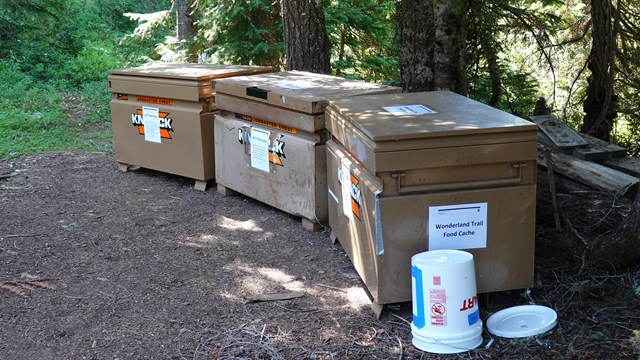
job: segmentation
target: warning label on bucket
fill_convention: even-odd
[[[462,204],[439,206],[431,206],[428,210],[428,232],[429,250],[486,248],[487,244],[487,203],[472,203],[468,204]]]
[[[440,326],[446,326],[447,324],[446,294],[446,289],[430,289],[430,302],[431,312],[430,321],[431,325]]]

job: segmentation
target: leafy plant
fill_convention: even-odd
[[[387,0],[366,1],[350,0],[333,2],[325,8],[327,27],[327,31],[330,37],[332,56],[332,69],[336,75],[378,82],[391,82],[399,78],[398,62],[395,56],[393,37],[393,16],[396,2]]]

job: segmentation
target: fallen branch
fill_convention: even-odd
[[[3,238],[16,238],[25,237],[29,237],[42,236],[39,234],[9,234],[2,237]]]
[[[14,176],[18,175],[18,173],[11,173],[9,174],[4,174],[0,175],[0,180],[1,180],[13,177]]]
[[[248,299],[248,303],[262,302],[271,301],[277,301],[288,300],[301,297],[306,294],[303,292],[286,292],[288,293],[265,294],[256,296],[256,297]]]
[[[55,277],[37,277],[35,278],[19,279],[15,279],[0,281],[0,287],[8,291],[24,298],[28,298],[28,291],[32,290],[36,287],[51,290],[56,290],[55,285],[49,283],[48,281],[58,280],[61,278]]]

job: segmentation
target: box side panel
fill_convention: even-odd
[[[375,158],[376,144],[346,121],[341,114],[331,107],[327,107],[325,114],[325,124],[327,129],[338,144],[342,146],[369,170],[374,171],[376,167]]]
[[[216,106],[220,109],[228,111],[236,114],[254,117],[291,127],[292,129],[310,132],[315,132],[324,128],[324,115],[312,115],[272,106],[254,101],[218,93],[215,95],[216,101]]]
[[[301,99],[294,97],[289,97],[285,95],[278,94],[268,89],[263,88],[258,85],[253,85],[241,84],[223,81],[215,81],[214,84],[216,94],[224,94],[262,103],[308,114],[313,114],[313,103],[319,99]]]
[[[355,159],[346,152],[343,147],[333,141],[327,141],[327,168],[329,224],[334,234],[349,257],[355,269],[366,285],[369,292],[375,299],[379,298],[378,286],[380,263],[384,258],[376,255],[376,223],[375,194],[381,190],[381,183],[370,174],[357,165]],[[343,193],[353,187],[353,195]],[[343,186],[343,179],[349,179],[349,185]],[[344,199],[348,198],[351,203],[345,206]],[[343,176],[347,168],[351,174]]]
[[[215,143],[216,179],[217,183],[269,205],[294,215],[300,216],[316,222],[325,222],[327,209],[316,210],[326,202],[317,202],[316,194],[322,193],[326,199],[326,189],[316,178],[317,173],[320,177],[324,172],[322,164],[315,161],[319,137],[310,136],[300,133],[296,135],[286,132],[221,115],[215,118]],[[252,165],[251,132],[255,130],[269,132],[269,155],[268,172]]]
[[[451,148],[438,148],[417,150],[391,151],[376,154],[375,171],[380,172],[404,169],[408,170],[426,168],[438,168],[442,167],[497,163],[520,162],[526,161],[535,162],[537,153],[537,144],[534,140],[529,142],[505,143],[482,145],[473,145]]]
[[[200,119],[201,138],[200,142],[202,145],[203,173],[203,179],[215,179],[215,164],[214,123],[214,119],[218,112],[208,112],[201,114]]]
[[[339,240],[374,298],[381,304],[411,301],[411,256],[428,249],[429,207],[478,203],[487,203],[486,247],[466,250],[475,255],[476,275],[479,293],[524,288],[532,285],[533,281],[535,233],[535,185],[531,184],[511,187],[464,190],[450,186],[446,192],[421,193],[398,196],[384,196],[395,189],[395,185],[390,192],[385,181],[385,191],[381,194],[376,208],[375,190],[382,188],[371,182],[365,182],[359,187],[363,222],[359,222],[356,218],[349,219],[345,216],[338,173],[341,165],[341,160],[350,157],[342,147],[329,140],[327,158],[329,197],[329,219],[332,230]],[[369,172],[351,167],[351,172],[361,177]],[[376,211],[378,211],[380,227],[376,227]],[[382,240],[382,247],[377,246]]]
[[[214,175],[214,168],[212,151],[213,135],[213,113],[202,113],[202,105],[197,102],[182,102],[175,106],[156,105],[136,102],[135,99],[120,100],[114,95],[111,104],[113,138],[116,160],[126,164],[133,165],[187,177],[202,181],[211,179]],[[161,136],[160,143],[145,141],[144,128],[142,121],[142,110],[143,106],[157,108],[161,119],[160,132]]]
[[[478,293],[526,288],[533,284],[535,236],[535,186],[523,186],[510,188],[481,190],[393,197],[381,199],[380,204],[383,236],[385,248],[385,260],[380,270],[379,293],[381,303],[405,301],[411,300],[411,255],[428,250],[429,238],[429,208],[435,206],[487,203],[486,248],[467,249],[474,257]]]
[[[445,166],[378,173],[384,184],[385,196],[412,194],[413,193],[440,192],[528,185],[534,185],[536,181],[536,173],[537,165],[535,160],[501,159],[498,155],[493,162],[478,163],[455,166]],[[398,157],[404,156],[403,152],[397,152]]]
[[[113,75],[108,78],[110,92],[115,93],[127,94],[135,100],[135,96],[148,97],[158,97],[163,99],[192,101],[197,102],[201,98],[200,93],[203,91],[195,81],[178,80],[170,79],[147,78],[139,77]],[[209,91],[209,97],[212,95]]]
[[[316,205],[315,210],[317,218],[321,220],[320,222],[325,223],[328,221],[328,198],[327,189],[328,191],[327,182],[327,148],[326,144],[317,144],[315,147],[315,163],[316,170],[314,175],[316,184],[315,189],[315,203]]]

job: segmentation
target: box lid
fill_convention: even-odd
[[[327,99],[378,93],[399,93],[401,88],[345,79],[340,77],[299,71],[288,71],[277,73],[256,75],[216,80],[214,86],[216,93],[222,93],[250,100],[262,102],[310,114],[322,113],[327,105]]]
[[[465,135],[516,132],[532,132],[535,139],[536,124],[452,92],[446,91],[435,91],[433,92],[372,95],[349,98],[331,99],[329,107],[374,142],[396,140],[424,139],[438,137]]]
[[[272,72],[272,68],[265,66],[228,65],[212,64],[174,63],[156,63],[133,68],[109,70],[109,74],[114,75],[127,75],[141,77],[187,80],[201,81],[240,75],[263,73]]]

